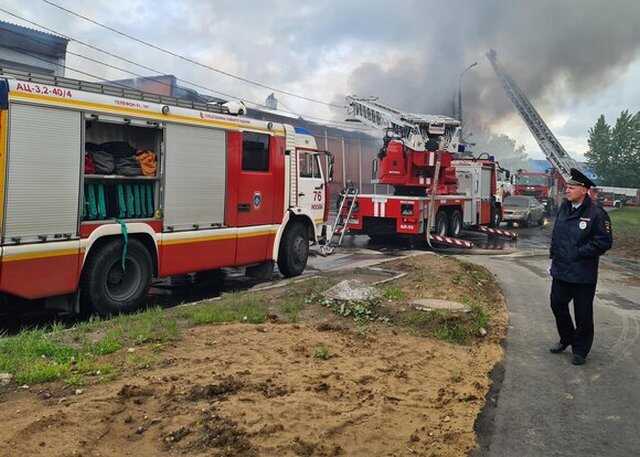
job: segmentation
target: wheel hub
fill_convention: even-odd
[[[296,261],[301,262],[303,261],[305,255],[308,248],[303,237],[297,237],[294,242],[293,247],[293,251]]]
[[[139,264],[131,259],[126,259],[123,271],[121,259],[117,259],[111,266],[106,277],[105,286],[106,293],[115,301],[125,301],[135,295],[140,283],[142,275],[141,268]]]

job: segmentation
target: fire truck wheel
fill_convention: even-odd
[[[278,258],[278,267],[281,273],[286,277],[291,277],[300,275],[304,270],[307,263],[309,251],[309,241],[307,231],[304,225],[299,223],[295,223],[286,229],[281,241]]]
[[[462,216],[460,210],[453,210],[450,216],[448,235],[452,237],[459,237],[462,229]]]
[[[435,227],[435,235],[446,236],[448,229],[448,216],[445,210],[439,210],[436,216]]]
[[[138,240],[129,238],[124,271],[122,267],[122,243],[120,239],[110,241],[90,256],[84,267],[81,283],[81,290],[83,301],[89,303],[93,311],[101,315],[109,315],[133,311],[141,305],[148,292],[152,276],[153,266],[151,255],[144,245]]]

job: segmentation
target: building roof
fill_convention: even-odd
[[[65,55],[68,42],[67,39],[51,34],[3,21],[0,21],[0,46],[22,52],[30,52],[48,56],[59,57]]]
[[[171,96],[205,103],[223,103],[227,101],[217,97],[202,94],[193,89],[178,85],[177,77],[175,75],[165,74],[166,75],[148,76],[131,78],[127,79],[115,80],[109,81],[121,86],[124,85],[141,91],[153,93],[159,95]]]

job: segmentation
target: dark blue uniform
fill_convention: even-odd
[[[593,316],[593,302],[598,274],[599,257],[612,247],[611,223],[607,213],[587,196],[579,207],[574,210],[570,202],[565,201],[559,209],[554,226],[550,250],[550,256],[552,260],[551,273],[553,280],[551,295],[551,306],[555,316],[561,344],[571,345],[574,353],[586,357],[591,348],[594,333]],[[573,299],[576,323],[575,328],[570,315],[568,305]]]

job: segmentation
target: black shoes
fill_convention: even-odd
[[[557,343],[549,349],[550,352],[556,354],[563,352],[568,346],[570,345],[561,343]]]
[[[573,355],[572,364],[577,366],[582,365],[584,365],[586,362],[586,358],[581,355],[577,354],[575,354]]]
[[[562,353],[569,345],[558,342],[548,350],[554,354]],[[586,364],[586,357],[579,354],[573,353],[572,364],[578,366]]]

